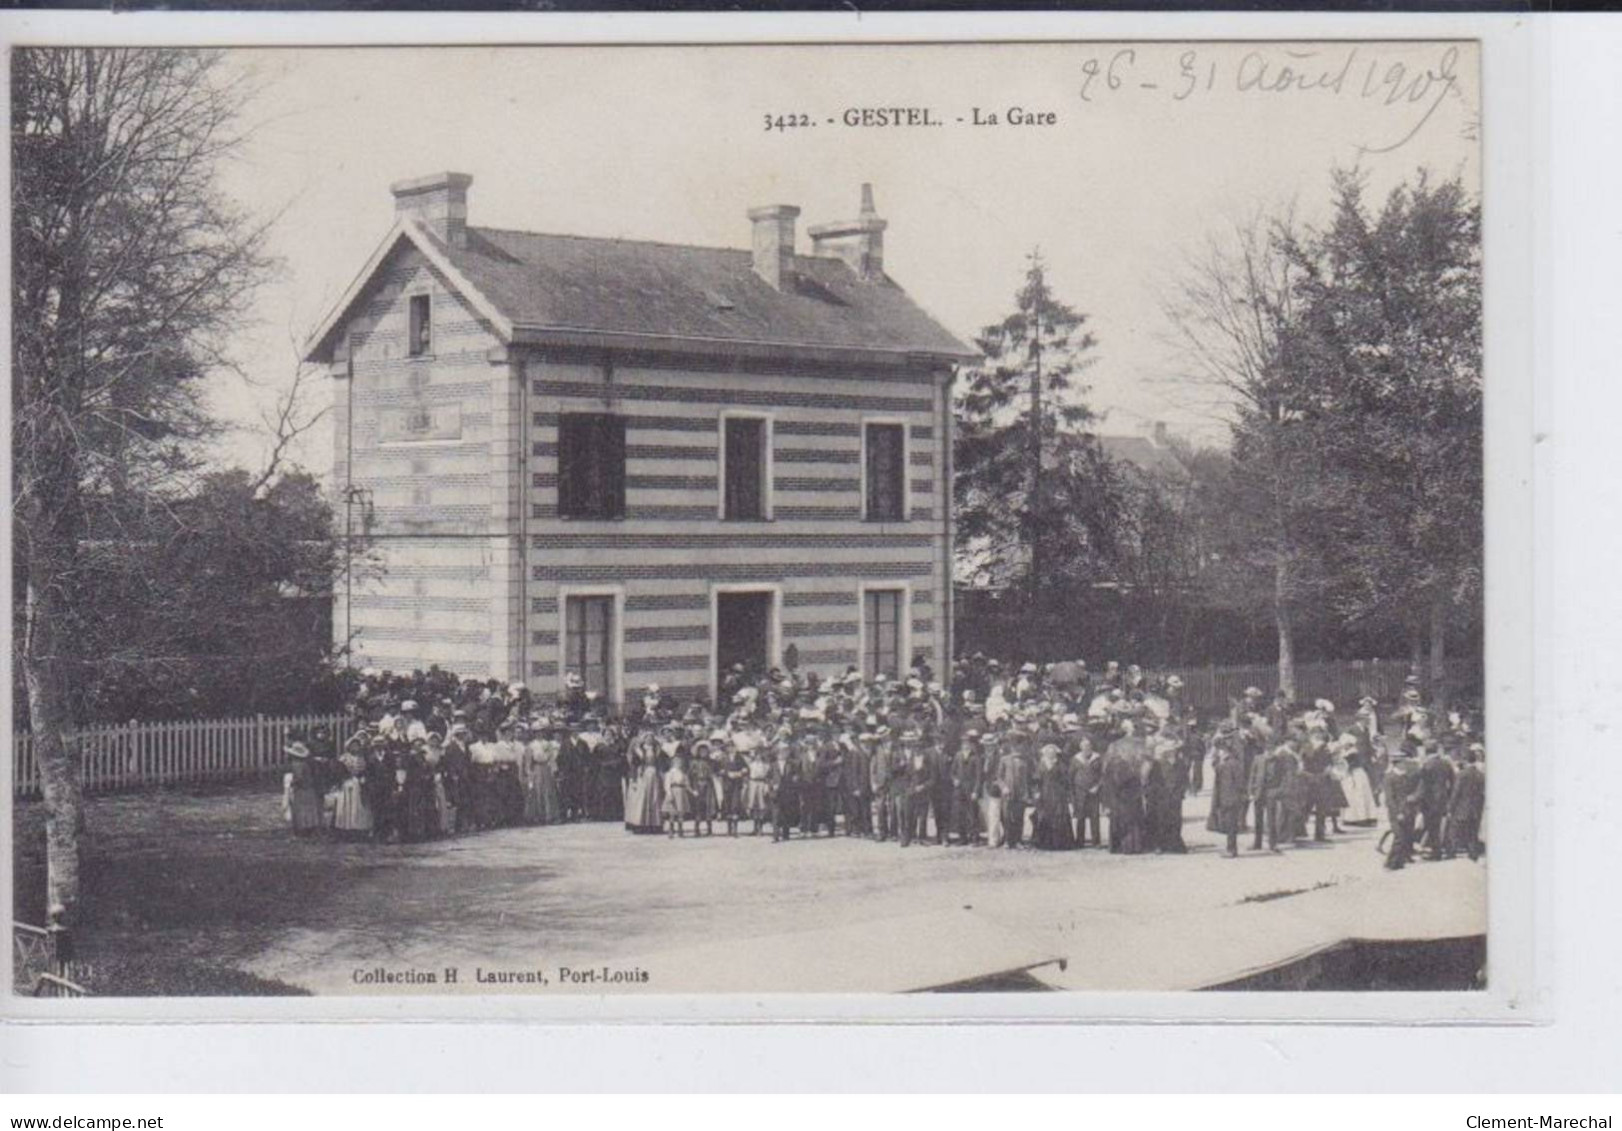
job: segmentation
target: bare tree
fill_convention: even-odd
[[[47,816],[47,902],[53,919],[70,928],[77,918],[82,797],[74,748],[75,602],[83,540],[96,509],[127,490],[153,490],[189,467],[188,447],[211,427],[199,394],[202,377],[225,361],[223,343],[267,269],[264,232],[220,194],[215,176],[241,140],[234,126],[247,90],[222,67],[219,53],[192,50],[22,49],[12,54],[13,260],[13,446],[18,632],[13,647],[25,677],[28,714],[38,754]]]
[[[1294,228],[1293,209],[1271,217],[1259,211],[1235,223],[1187,257],[1161,303],[1182,379],[1228,421],[1235,440],[1234,486],[1225,570],[1238,603],[1266,604],[1277,629],[1279,686],[1293,696],[1295,689],[1295,629],[1298,609],[1307,594],[1307,542],[1297,524],[1311,480],[1301,474],[1313,453],[1281,359],[1293,317],[1294,272],[1283,242]],[[1270,577],[1265,593],[1252,583],[1258,570]]]

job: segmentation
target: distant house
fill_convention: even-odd
[[[1096,438],[1104,453],[1116,462],[1155,476],[1164,475],[1183,476],[1187,471],[1170,447],[1170,437],[1164,421],[1155,421],[1149,435],[1099,434]]]
[[[796,252],[796,207],[780,204],[748,211],[749,248],[735,249],[497,230],[468,224],[468,176],[449,172],[393,185],[397,221],[306,349],[337,380],[335,482],[347,499],[366,499],[369,537],[385,551],[387,578],[340,597],[334,632],[353,636],[356,662],[402,670],[436,663],[464,674],[525,680],[541,694],[556,692],[571,671],[610,702],[653,680],[677,695],[711,693],[727,667],[779,665],[791,644],[801,666],[832,673],[854,663],[871,673],[903,670],[917,653],[939,662],[951,653],[950,383],[955,366],[975,356],[883,273],[884,229],[866,185],[857,219],[810,227],[810,255]]]

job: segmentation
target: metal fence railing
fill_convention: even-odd
[[[1413,670],[1409,660],[1303,661],[1295,665],[1296,702],[1309,703],[1322,697],[1335,703],[1338,709],[1352,710],[1363,695],[1372,695],[1388,708],[1401,696],[1406,678]],[[1169,667],[1162,674],[1177,674],[1184,680],[1186,701],[1203,710],[1223,710],[1248,687],[1254,686],[1271,698],[1278,686],[1277,664]]]

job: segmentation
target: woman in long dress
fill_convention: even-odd
[[[287,792],[289,821],[295,835],[303,836],[318,832],[323,826],[323,796],[316,779],[316,771],[312,765],[309,748],[303,741],[294,741],[283,750],[291,759]]]
[[[744,811],[753,823],[752,835],[760,835],[763,823],[771,817],[775,778],[775,765],[766,746],[757,746],[749,752],[743,800]]]
[[[426,769],[431,786],[434,814],[437,824],[435,831],[438,836],[450,836],[456,831],[457,815],[454,793],[444,766],[444,745],[442,737],[436,732],[429,732],[425,754]]]
[[[628,790],[625,819],[627,830],[638,833],[656,833],[663,830],[664,785],[659,768],[660,747],[657,739],[652,733],[644,733],[633,742],[633,776]]]
[[[1369,775],[1355,735],[1345,733],[1336,745],[1336,756],[1332,766],[1332,772],[1342,790],[1347,803],[1340,817],[1349,826],[1368,827],[1377,822],[1377,810]]]
[[[1041,754],[1037,802],[1033,822],[1033,847],[1045,850],[1068,850],[1075,847],[1069,807],[1070,785],[1068,769],[1060,760],[1059,746],[1050,743],[1043,746]]]
[[[355,743],[341,755],[339,761],[346,775],[338,787],[337,803],[334,814],[334,826],[340,836],[346,838],[363,838],[369,836],[373,827],[373,817],[365,797],[366,760],[360,744]]]
[[[532,824],[556,824],[561,819],[561,803],[556,771],[560,748],[557,729],[552,725],[537,732],[527,745],[525,768],[525,819]]]

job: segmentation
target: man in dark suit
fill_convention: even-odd
[[[1384,793],[1392,839],[1387,854],[1385,868],[1399,871],[1412,859],[1414,843],[1414,820],[1420,785],[1419,774],[1412,755],[1400,749],[1393,756],[1386,774]]]
[[[1443,753],[1438,743],[1433,739],[1427,743],[1425,756],[1419,768],[1419,806],[1423,823],[1422,838],[1429,859],[1440,860],[1444,850],[1445,822],[1457,773],[1452,761]]]
[[[867,835],[872,832],[871,796],[872,746],[877,738],[870,733],[864,733],[854,739],[848,734],[842,738],[843,753],[841,768],[842,801],[845,821],[844,830],[847,836]]]
[[[1031,767],[1025,752],[1019,748],[1023,743],[1010,743],[999,761],[997,779],[1002,801],[1005,842],[1006,847],[1017,848],[1022,844],[1026,810],[1032,793],[1031,780]]]
[[[1256,822],[1253,850],[1260,850],[1264,845],[1264,835],[1268,849],[1278,853],[1280,838],[1287,832],[1281,827],[1286,819],[1287,796],[1296,755],[1283,744],[1258,757],[1253,763],[1249,783],[1249,791],[1253,799]]]
[[[1481,762],[1485,748],[1478,743],[1470,746],[1465,755],[1465,762],[1458,772],[1449,804],[1447,857],[1451,858],[1461,851],[1465,851],[1471,860],[1478,859],[1482,849],[1480,830],[1485,798],[1485,777]]]
[[[927,758],[930,776],[928,805],[933,821],[936,844],[943,846],[948,843],[954,813],[953,758],[957,744],[955,737],[950,750],[944,742],[938,741],[930,745]]]
[[[1302,774],[1307,778],[1302,794],[1306,800],[1314,823],[1313,839],[1321,843],[1326,840],[1326,821],[1329,815],[1328,796],[1331,786],[1329,771],[1333,756],[1326,731],[1314,731],[1309,735],[1302,756]]]
[[[920,814],[927,815],[930,784],[927,761],[921,747],[921,733],[909,729],[902,732],[897,742],[892,764],[890,784],[900,847],[908,847],[919,830]]]
[[[982,753],[979,746],[979,731],[970,728],[964,735],[950,763],[949,777],[951,793],[950,828],[961,845],[973,845],[977,839],[978,804],[983,782]]]
[[[1078,849],[1087,847],[1087,831],[1090,826],[1093,847],[1102,847],[1101,812],[1101,791],[1103,780],[1103,755],[1090,739],[1084,735],[1071,761],[1071,801],[1075,824],[1075,838]]]

